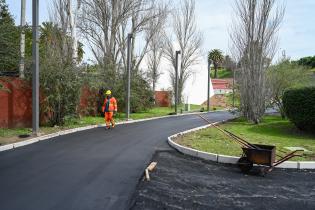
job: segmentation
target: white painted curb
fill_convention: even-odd
[[[168,137],[168,141],[169,145],[178,151],[186,155],[188,155],[210,161],[215,161],[213,162],[232,164],[237,164],[238,160],[241,157],[223,155],[219,154],[205,152],[190,148],[179,144],[173,141],[172,139],[177,137],[181,135],[193,132],[210,127],[214,124],[225,122],[226,121],[222,121],[220,122],[216,122],[208,125],[202,126],[192,129],[181,132]],[[315,169],[315,161],[286,161],[276,166],[276,168],[295,169]]]
[[[0,152],[12,149],[41,141],[53,138],[59,136],[86,130],[101,127],[105,127],[105,124],[100,124],[96,125],[91,125],[83,127],[76,128],[60,131],[53,133],[37,137],[23,141],[18,142],[1,146],[0,147]],[[116,125],[125,124],[135,123],[140,122],[153,120],[166,118],[184,116],[189,115],[202,114],[216,112],[229,111],[227,110],[217,110],[219,111],[199,112],[192,112],[174,115],[168,115],[159,117],[155,117],[142,119],[125,121],[117,122]]]

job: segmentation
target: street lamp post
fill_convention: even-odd
[[[21,78],[25,78],[25,72],[24,74],[25,64],[25,8],[26,0],[21,0],[21,29],[20,46],[20,66],[19,64],[20,76]]]
[[[131,41],[133,37],[133,34],[131,33],[129,33],[127,39],[127,92],[126,101],[127,101],[126,108],[126,119],[129,120],[130,116],[130,83],[131,61]]]
[[[32,107],[32,133],[37,136],[39,131],[39,33],[38,31],[39,23],[38,19],[39,15],[39,0],[33,0],[32,3],[32,56]]]
[[[176,51],[176,52],[175,56],[176,55],[175,59],[176,57],[175,64],[175,114],[177,114],[178,110],[177,111],[178,99],[178,58],[180,53],[181,53],[180,51]]]
[[[211,77],[210,79],[211,67],[211,61],[212,60],[208,59],[208,76],[207,91],[207,110],[209,113],[210,109],[210,83]]]
[[[233,71],[233,86],[232,84],[233,88],[233,92],[232,105],[234,109],[235,107],[235,75],[236,67]]]

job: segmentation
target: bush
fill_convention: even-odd
[[[298,65],[309,66],[307,67],[315,68],[315,56],[307,56],[309,57],[304,57],[300,59],[297,61]]]
[[[44,23],[41,28],[40,45],[40,86],[42,93],[45,97],[41,106],[41,112],[45,114],[48,120],[49,125],[53,126],[57,125],[59,126],[64,124],[66,119],[78,116],[78,107],[80,100],[80,93],[82,85],[78,67],[73,63],[69,37],[66,36],[60,28],[52,23]]]
[[[283,97],[283,103],[285,112],[287,116],[299,129],[309,131],[315,132],[315,87],[300,87],[302,88],[298,88],[290,89],[286,90]]]
[[[270,101],[268,105],[275,106],[278,108],[283,119],[285,118],[285,114],[283,106],[282,99],[284,92],[289,88],[296,87],[297,85],[302,86],[300,85],[307,86],[312,82],[309,73],[308,69],[302,66],[299,66],[290,62],[289,60],[285,59],[279,63],[270,67],[267,71],[266,75],[267,91],[267,96]]]

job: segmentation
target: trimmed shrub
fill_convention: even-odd
[[[300,87],[302,88],[298,88],[290,89],[286,90],[283,97],[283,102],[284,108],[286,115],[298,128],[302,130],[311,131],[315,133],[315,87]]]

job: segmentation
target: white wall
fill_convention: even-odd
[[[188,80],[186,83],[184,90],[184,94],[185,102],[185,104],[188,96],[188,103],[195,104],[200,104],[207,100],[207,65],[206,61],[202,60],[199,65],[197,65],[193,67],[194,73]],[[163,69],[163,74],[160,78],[157,85],[157,90],[170,88],[171,86],[168,70],[170,67],[167,62],[167,61],[164,60],[161,66],[162,71]],[[213,90],[211,82],[210,84],[210,96],[214,96],[214,92]]]

